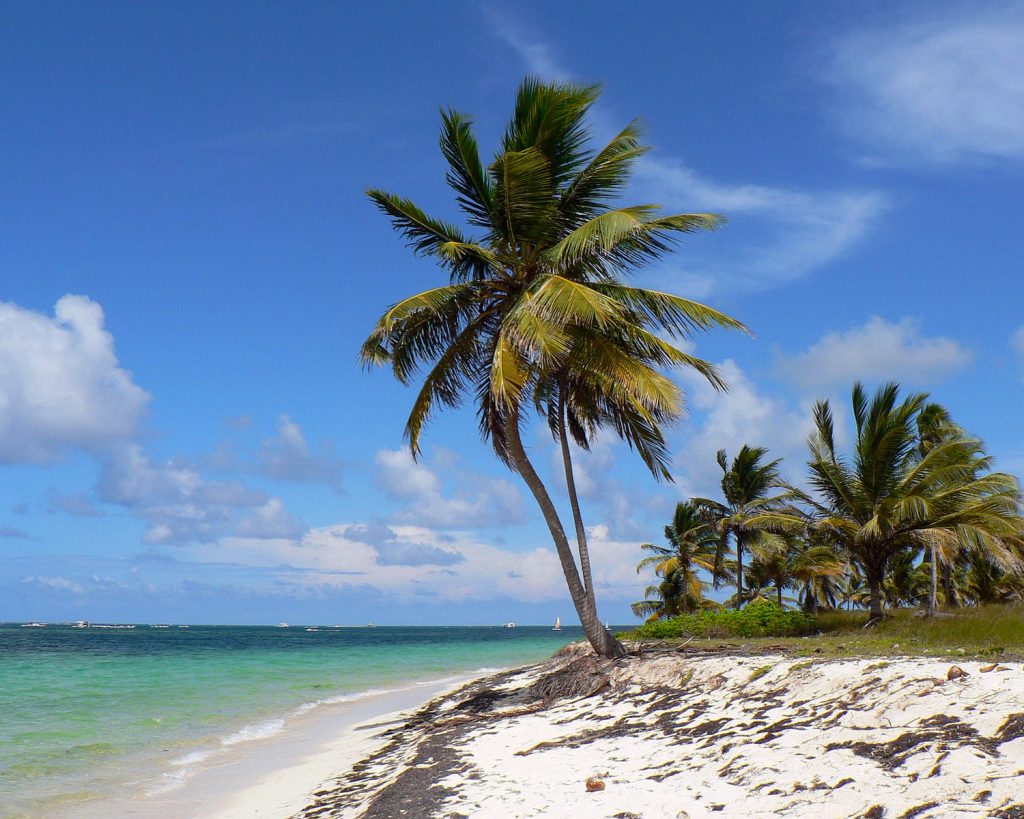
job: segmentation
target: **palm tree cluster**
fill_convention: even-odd
[[[482,161],[469,117],[453,110],[442,111],[440,148],[448,168],[446,179],[465,218],[467,229],[428,215],[409,199],[376,189],[367,193],[417,254],[434,259],[450,281],[400,301],[381,315],[361,349],[366,366],[389,366],[400,383],[411,384],[427,368],[404,430],[413,456],[419,456],[421,432],[437,408],[455,408],[469,396],[475,405],[480,432],[500,460],[523,479],[545,517],[572,600],[590,643],[603,655],[614,656],[623,650],[600,622],[587,540],[575,486],[569,441],[587,450],[599,429],[610,429],[632,447],[657,479],[669,479],[668,446],[662,429],[680,417],[684,405],[681,389],[663,370],[692,367],[720,389],[725,386],[714,367],[671,342],[716,327],[744,329],[738,321],[704,305],[667,293],[628,285],[625,278],[641,266],[666,254],[680,235],[714,228],[721,220],[714,213],[662,214],[657,205],[612,206],[628,182],[634,162],[645,152],[637,122],[630,123],[601,150],[589,150],[586,117],[599,94],[598,87],[526,79],[519,87],[512,116],[489,165]],[[575,555],[557,509],[523,442],[523,430],[531,413],[545,421],[560,449],[575,532]]]
[[[710,585],[733,584],[736,593],[725,604],[739,606],[756,599],[772,599],[814,612],[822,608],[869,608],[872,620],[882,616],[885,607],[922,606],[928,609],[1024,600],[1024,530],[1019,482],[1009,474],[994,471],[981,442],[953,422],[947,410],[922,393],[900,397],[899,386],[890,382],[870,397],[859,383],[852,390],[854,440],[848,454],[837,448],[832,409],[828,401],[818,402],[813,409],[814,431],[810,438],[807,489],[788,484],[779,477],[779,460],[766,461],[767,450],[744,446],[731,463],[720,450],[722,501],[698,497],[680,506],[693,520],[682,539],[674,526],[665,530],[671,548],[643,546],[663,559],[653,564],[660,582],[648,588],[647,599],[634,605],[636,614],[662,617],[711,605],[704,596]],[[638,572],[652,565],[653,557],[641,561]],[[697,569],[705,569],[709,583],[696,576]]]

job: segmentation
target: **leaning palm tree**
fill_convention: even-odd
[[[811,436],[810,483],[819,497],[802,496],[812,510],[815,529],[840,546],[864,578],[869,588],[871,620],[881,619],[883,585],[891,560],[921,549],[950,552],[958,544],[985,554],[1000,566],[1010,568],[1020,565],[1016,547],[1021,494],[1015,477],[990,471],[991,461],[982,450],[980,442],[965,436],[949,436],[922,448],[917,420],[927,404],[926,394],[913,394],[900,401],[898,384],[890,383],[880,388],[870,400],[860,383],[853,387],[852,400],[856,437],[851,455],[845,458],[836,450],[831,407],[826,400],[814,406],[815,433]],[[784,515],[776,515],[775,525],[785,525]]]
[[[668,450],[662,428],[680,417],[683,397],[678,386],[661,372],[666,367],[693,367],[722,387],[714,368],[666,341],[718,326],[742,329],[742,324],[704,305],[666,293],[628,286],[623,277],[647,262],[662,257],[681,234],[714,228],[720,219],[712,214],[661,215],[656,205],[610,206],[627,182],[634,162],[645,151],[633,122],[596,154],[587,149],[586,115],[598,96],[598,87],[526,80],[519,86],[514,111],[492,163],[484,167],[468,117],[451,110],[442,113],[441,149],[449,168],[447,179],[474,235],[450,223],[430,217],[408,199],[373,189],[368,194],[417,253],[435,259],[451,282],[402,300],[381,317],[361,349],[365,365],[389,365],[400,382],[411,384],[422,366],[429,366],[405,427],[412,455],[419,455],[421,432],[435,409],[458,407],[469,393],[475,401],[481,434],[501,460],[522,478],[541,510],[555,546],[568,589],[588,639],[599,654],[610,656],[624,651],[599,621],[581,517],[574,513],[581,558],[578,566],[558,512],[522,441],[522,429],[532,405],[551,417],[550,407],[561,407],[553,423],[561,442],[567,426],[579,441],[608,426],[635,448],[656,477],[668,477]],[[566,459],[566,479],[572,481],[571,463]]]
[[[698,575],[700,570],[711,572],[714,568],[718,537],[692,502],[677,503],[672,523],[665,527],[664,534],[668,545],[642,544],[640,548],[651,553],[637,564],[637,573],[652,566],[661,582],[647,587],[645,600],[632,604],[632,609],[636,615],[655,619],[693,612],[705,607],[708,602],[704,597],[705,584]]]
[[[791,496],[789,492],[770,495],[771,490],[779,486],[779,459],[765,463],[761,461],[768,452],[765,448],[744,445],[730,465],[725,450],[719,450],[716,457],[723,474],[721,482],[724,503],[705,498],[695,498],[695,502],[714,522],[720,538],[719,560],[714,573],[716,588],[722,579],[721,569],[730,538],[735,543],[735,576],[737,592],[734,602],[735,608],[740,609],[744,601],[743,580],[744,551],[753,545],[769,528],[759,520],[767,512],[781,508]]]

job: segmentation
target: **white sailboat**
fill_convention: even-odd
[[[556,620],[552,630],[555,631],[560,631],[561,627],[560,618],[556,616]]]

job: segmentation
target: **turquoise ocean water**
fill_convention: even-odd
[[[139,789],[173,787],[177,773],[224,748],[274,734],[283,729],[288,718],[326,703],[344,702],[375,691],[388,690],[490,668],[513,666],[546,658],[564,644],[583,637],[578,626],[555,632],[549,627],[450,627],[304,628],[201,626],[160,628],[104,629],[49,625],[42,629],[0,624],[0,816],[37,817],[72,810],[74,805]]]

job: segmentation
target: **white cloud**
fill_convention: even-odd
[[[443,473],[457,487],[447,494],[438,474],[422,462],[416,462],[407,448],[397,450],[379,450],[376,457],[378,485],[393,499],[403,502],[404,507],[397,517],[403,522],[443,528],[467,528],[501,526],[521,521],[523,517],[522,497],[518,488],[508,480],[474,473],[461,468],[454,456],[444,450],[436,449],[433,454],[434,461],[442,461]]]
[[[0,302],[0,463],[50,463],[72,448],[96,453],[133,437],[149,400],[148,394],[134,383],[130,374],[119,366],[112,336],[104,329],[104,314],[100,305],[83,296],[66,295],[58,301],[52,318],[12,304]]]
[[[100,500],[123,506],[146,522],[148,527],[143,539],[149,543],[174,543],[209,542],[233,532],[244,532],[253,537],[297,536],[302,530],[301,524],[287,513],[279,500],[234,481],[210,481],[188,464],[177,461],[155,463],[135,444],[118,449],[102,469],[98,485]]]
[[[811,430],[812,420],[809,406],[801,406],[795,409],[785,401],[766,395],[731,358],[718,365],[730,388],[726,393],[717,393],[696,373],[683,373],[691,406],[700,419],[687,426],[688,435],[673,457],[680,497],[703,496],[717,497],[720,493],[721,472],[715,457],[717,450],[725,449],[731,458],[745,444],[768,448],[770,459],[783,458],[782,473],[792,480],[799,480],[806,457],[806,440]]]
[[[890,21],[846,36],[835,44],[829,75],[840,91],[842,121],[853,135],[905,157],[947,162],[983,158],[1024,160],[1024,47],[1024,7],[1017,3],[1001,5],[982,4],[950,14],[932,9],[915,21],[894,24]]]
[[[298,482],[313,483],[321,482],[336,486],[340,485],[341,473],[341,463],[330,449],[326,447],[318,454],[312,452],[300,426],[285,414],[280,416],[276,437],[265,439],[262,443],[257,458],[259,473],[271,478]]]
[[[641,463],[635,452],[628,451],[611,429],[606,429],[594,439],[590,451],[586,452],[571,444],[572,465],[577,492],[580,499],[585,524],[602,527],[608,538],[634,538],[649,539],[650,533],[659,531],[661,523],[651,524],[652,515],[658,521],[669,516],[673,505],[669,497],[675,489],[660,486]],[[556,496],[566,497],[564,469],[560,447],[556,445],[550,451],[548,489]],[[636,484],[622,477],[621,470],[616,470],[617,454],[623,452],[625,459],[635,459],[634,467],[640,471],[642,482]],[[570,541],[574,542],[571,516],[566,512],[563,522],[567,529]],[[546,426],[542,433],[547,438]]]
[[[1023,325],[1015,331],[1011,337],[1010,342],[1012,350],[1013,349],[1022,365],[1024,365],[1024,325]]]
[[[719,289],[763,290],[799,278],[834,261],[860,242],[889,205],[887,197],[877,191],[863,190],[809,191],[741,183],[724,183],[708,179],[679,161],[646,156],[637,163],[637,182],[643,197],[664,205],[671,212],[716,212],[727,216],[726,236],[686,243],[687,263],[681,275],[672,259],[663,267],[672,269],[673,283],[699,299]]]
[[[529,72],[547,80],[566,80],[570,74],[559,63],[550,46],[527,32],[524,28],[498,9],[492,7],[487,10],[487,17],[495,34],[515,51],[526,66]]]
[[[33,585],[49,589],[77,594],[81,594],[85,591],[81,585],[66,578],[57,576],[36,576],[26,576],[22,580],[23,584]]]
[[[300,536],[307,530],[305,524],[287,511],[279,498],[271,497],[258,507],[251,514],[238,521],[237,532],[240,536],[256,538],[295,538]]]
[[[919,322],[911,318],[905,318],[894,324],[874,315],[864,325],[842,332],[830,332],[801,354],[779,357],[776,365],[781,374],[805,389],[840,384],[847,386],[858,380],[867,382],[893,380],[920,383],[940,378],[964,367],[971,361],[971,355],[957,341],[943,337],[922,336]]]
[[[278,571],[278,582],[296,590],[374,590],[385,594],[420,597],[426,600],[459,602],[510,599],[526,602],[558,601],[567,599],[566,585],[555,552],[547,543],[517,551],[482,542],[469,533],[446,533],[425,527],[351,523],[311,530],[300,540],[257,540],[228,537],[214,544],[185,549],[195,561],[227,563]],[[612,539],[607,527],[597,526],[590,530],[595,582],[603,601],[637,599],[640,582],[634,569],[640,554],[637,541]]]

